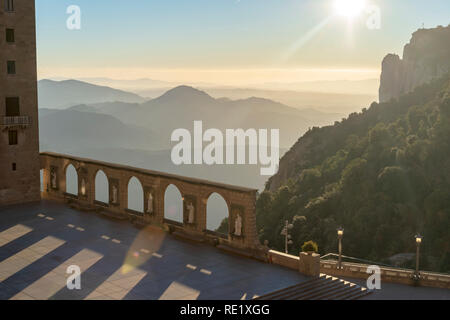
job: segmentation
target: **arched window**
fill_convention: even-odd
[[[228,234],[228,221],[229,213],[228,206],[226,202],[222,196],[217,193],[212,193],[208,199],[207,204],[207,230],[213,231],[225,234]]]
[[[74,195],[78,195],[78,174],[75,168],[72,164],[69,164],[66,169],[66,193]]]
[[[140,212],[144,212],[144,193],[142,185],[139,180],[135,177],[132,177],[129,182],[128,185],[128,209]]]
[[[101,170],[99,170],[96,175],[95,180],[95,200],[101,202],[108,204],[109,202],[109,186],[108,179],[105,173]]]
[[[183,223],[183,201],[181,193],[177,187],[173,185],[169,185],[165,191],[164,202],[164,218],[170,220],[178,222]]]

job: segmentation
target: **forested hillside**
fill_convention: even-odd
[[[422,248],[424,269],[449,272],[450,266],[450,75],[418,88],[414,92],[389,102],[380,104],[374,103],[360,114],[355,113],[333,126],[310,129],[281,160],[279,173],[268,181],[266,188],[257,201],[257,221],[261,241],[268,240],[270,246],[280,250],[284,248],[284,238],[280,235],[286,219],[293,222],[292,236],[294,244],[290,247],[292,254],[297,254],[302,243],[309,240],[317,241],[321,254],[337,251],[336,227],[345,227],[344,248],[345,255],[382,262],[395,254],[415,252],[414,235],[419,231],[424,237]]]

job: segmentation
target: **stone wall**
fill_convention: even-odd
[[[207,231],[206,223],[207,215],[207,201],[211,194],[216,193],[222,196],[228,207],[230,225],[228,235],[217,235],[217,242],[223,242],[237,248],[246,249],[259,247],[256,229],[255,202],[257,190],[222,184],[199,179],[190,178],[121,165],[53,153],[41,153],[40,162],[44,177],[43,182],[44,190],[42,194],[43,198],[69,202],[77,206],[81,209],[102,211],[122,217],[126,217],[141,223],[167,226],[198,238],[211,239],[211,231]],[[173,222],[164,218],[164,198],[166,189],[170,184],[178,188],[184,200],[195,201],[195,224]],[[144,212],[135,212],[128,209],[128,183],[132,177],[138,178],[143,188],[144,196]],[[109,182],[109,203],[101,203],[95,200],[95,177],[101,169],[106,175]],[[66,170],[69,165],[73,165],[78,175],[78,195],[70,195],[66,193]],[[242,218],[242,236],[235,236],[234,223],[238,213]],[[153,210],[148,210],[147,202],[150,192],[153,197]],[[117,195],[114,200],[114,187]]]
[[[298,257],[280,252],[273,250],[269,250],[268,255],[269,262],[274,264],[279,265],[295,270],[299,271],[299,257]]]

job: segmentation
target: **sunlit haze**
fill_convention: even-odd
[[[66,78],[105,77],[117,79],[129,79],[148,78],[172,82],[209,83],[220,85],[247,85],[278,82],[293,82],[327,80],[349,80],[374,79],[379,77],[381,61],[386,52],[402,53],[402,44],[409,40],[412,32],[422,26],[448,25],[449,2],[433,0],[426,2],[418,0],[407,1],[367,0],[267,0],[224,0],[212,2],[208,0],[183,1],[153,1],[79,0],[74,3],[81,8],[82,18],[81,30],[70,30],[66,29],[67,9],[74,1],[53,1],[37,0],[38,65],[39,78]],[[366,10],[368,5],[378,5],[381,15],[381,28],[376,30],[367,29],[366,20],[370,17]],[[432,4],[435,10],[424,10]],[[348,21],[351,16],[351,27]]]

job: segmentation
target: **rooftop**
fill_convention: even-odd
[[[128,222],[112,220],[94,213],[81,212],[55,202],[44,201],[40,203],[24,204],[0,208],[0,299],[234,299],[248,299],[309,280],[309,278],[289,269],[226,253],[208,245],[181,241],[155,227],[138,228]],[[368,299],[450,299],[450,290],[383,283],[380,291],[366,297]],[[66,288],[67,268],[75,264],[81,268],[81,290],[70,290]],[[360,280],[351,279],[352,282],[364,285]]]

